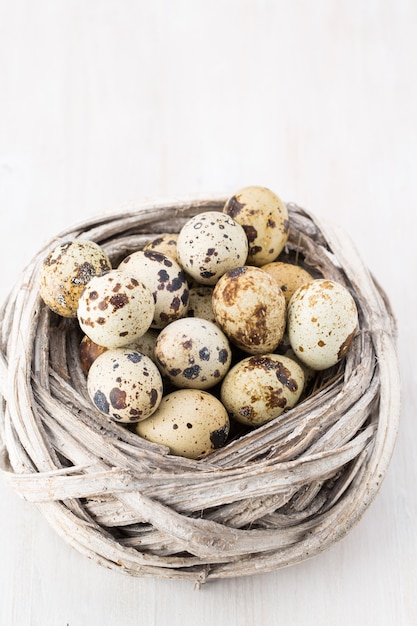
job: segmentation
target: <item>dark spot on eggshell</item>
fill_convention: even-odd
[[[157,262],[162,263],[167,267],[171,267],[173,263],[172,262],[169,258],[165,255],[157,251],[148,249],[144,251],[144,256],[149,259]]]
[[[338,353],[338,360],[342,359],[346,354],[354,337],[356,333],[356,329],[351,333],[350,333],[340,347]]]
[[[254,246],[250,248],[249,249],[249,255],[255,255],[262,251],[262,246],[257,245],[259,246]]]
[[[178,312],[181,302],[180,298],[176,296],[173,299],[171,302],[170,307],[173,311]]]
[[[111,301],[110,302],[114,308],[114,310],[117,310],[124,307],[129,301],[129,299],[127,295],[123,293],[119,294],[117,294],[111,297],[109,301]]]
[[[210,439],[215,449],[218,449],[224,446],[227,440],[228,435],[229,431],[229,427],[227,423],[224,426],[211,432],[210,435]]]
[[[199,355],[200,359],[204,361],[208,361],[210,358],[210,352],[208,348],[206,347],[204,347],[199,350]]]
[[[287,400],[282,394],[282,388],[278,388],[280,389],[270,390],[265,399],[265,403],[267,408],[275,408],[279,407],[283,409],[287,406]]]
[[[185,348],[183,349],[189,350],[191,349],[193,344],[192,339],[186,339],[186,340],[181,343],[181,345]]]
[[[139,363],[142,359],[142,354],[138,352],[131,352],[126,355],[126,358],[133,363]]]
[[[122,286],[120,282],[119,282],[115,284],[112,291],[115,293],[116,293],[120,290]]]
[[[188,429],[192,429],[193,425],[191,423],[187,422],[186,426]]]
[[[165,283],[169,281],[169,276],[168,272],[164,269],[160,269],[162,270],[158,271],[158,282],[161,283]]]
[[[154,407],[158,399],[158,393],[157,389],[153,388],[152,388],[148,393],[150,400],[150,406],[153,407]]]
[[[233,218],[235,218],[243,209],[246,205],[238,200],[236,196],[232,196],[227,202],[225,206],[224,211],[225,213]]]
[[[102,311],[106,310],[108,307],[108,302],[106,300],[102,300],[97,304],[97,308]]]
[[[98,317],[100,318],[97,318],[96,323],[100,325],[104,325],[106,323],[106,319],[102,317]]]
[[[126,392],[117,387],[115,387],[110,391],[109,396],[110,402],[113,408],[118,409],[124,409],[127,407],[126,400]]]
[[[207,271],[209,270],[203,270],[205,271],[201,271],[200,274],[201,278],[208,279],[213,278],[211,277],[215,276],[215,272]]]
[[[267,227],[271,228],[275,228],[276,227],[276,223],[273,219],[269,218],[267,221]]]
[[[109,412],[110,406],[106,396],[105,395],[102,391],[98,390],[94,393],[93,401],[98,410],[105,414],[109,414]]]
[[[72,278],[71,282],[76,285],[81,285],[79,284],[85,285],[96,275],[96,271],[94,266],[90,262],[85,262],[80,265],[77,268],[75,276]]]
[[[189,300],[189,293],[188,289],[185,289],[182,294],[181,297],[181,302],[182,302],[184,306],[186,306]]]
[[[198,365],[194,365],[184,369],[182,373],[184,377],[188,379],[189,380],[193,380],[198,377],[201,370],[201,367]]]
[[[276,365],[276,374],[277,378],[281,384],[288,388],[292,392],[296,392],[298,389],[298,385],[295,379],[292,378],[290,370],[281,363],[279,361]]]
[[[182,288],[186,281],[184,274],[181,272],[178,276],[173,278],[171,281],[166,287],[169,292],[172,292],[180,290]]]
[[[172,368],[174,369],[170,369],[168,373],[169,373],[170,376],[175,377],[181,373],[181,369],[177,368]]]
[[[229,354],[227,350],[228,349],[221,349],[218,354],[218,359],[220,363],[224,364],[227,362]]]
[[[246,224],[242,226],[246,234],[248,241],[249,244],[255,241],[258,236],[258,233],[256,229],[253,225],[248,225]]]
[[[178,429],[178,424],[174,423],[173,425],[173,429],[176,430]]]
[[[89,293],[89,297],[91,300],[95,300],[97,299],[99,295],[97,291],[94,290]]]
[[[240,409],[239,410],[239,414],[243,417],[249,419],[250,419],[253,413],[253,407],[249,405],[238,408]]]

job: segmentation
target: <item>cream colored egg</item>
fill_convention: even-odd
[[[109,349],[96,358],[89,370],[87,381],[87,387],[90,398],[100,412],[118,422],[131,423],[146,419],[157,409],[162,398],[163,391],[162,378],[156,366],[149,358],[134,350],[123,348]]]
[[[271,352],[277,347],[284,333],[286,321],[286,310],[285,299],[276,282],[270,275],[259,268],[251,266],[245,266],[228,272],[222,277],[214,288],[212,301],[214,314],[218,324],[233,343],[244,351],[250,354],[259,354]]]
[[[97,243],[86,240],[72,240],[56,246],[49,254],[44,261],[40,271],[40,295],[49,308],[63,317],[76,317],[79,298],[87,283],[95,276],[99,276],[111,269],[111,263],[106,253]]]
[[[304,374],[302,368],[293,360],[287,357],[275,354],[268,354],[248,357],[237,363],[226,376],[221,386],[221,400],[231,417],[244,424],[256,427],[268,422],[277,417],[296,404],[302,392],[304,384]]]
[[[135,277],[118,270],[112,270],[102,276],[98,276],[91,279],[80,298],[78,306],[78,318],[81,329],[94,342],[109,349],[128,345],[144,334],[148,329],[153,318],[155,307],[153,298],[149,289]]]
[[[207,286],[195,287],[189,289],[189,304],[187,314],[190,317],[198,317],[214,323],[216,322],[212,305],[212,301],[213,287]]]
[[[152,442],[168,446],[171,454],[186,457],[192,459],[199,459],[208,455],[226,443],[230,427],[229,417],[226,410],[220,401],[211,394],[205,391],[193,389],[181,389],[166,395],[162,400],[157,411],[149,418],[139,423],[135,428],[138,435]]]
[[[284,248],[289,235],[289,219],[287,207],[274,192],[264,187],[256,186],[249,186],[242,189],[228,199],[223,209],[224,213],[230,216],[240,224],[246,232],[249,246],[247,264],[260,266],[275,260]]]
[[[248,242],[243,228],[234,220],[225,214],[213,211],[209,211],[197,215],[186,222],[179,234],[177,244],[177,252],[179,261],[186,273],[199,283],[207,285],[214,285],[221,276],[227,271],[245,264],[248,251]]]
[[[168,378],[176,387],[187,388],[208,389],[219,383],[224,377],[230,366],[232,355],[228,339],[218,326],[204,319],[191,317],[175,321],[162,330],[157,339],[155,351],[156,360],[162,374]]]
[[[277,283],[284,295],[287,306],[294,292],[301,286],[306,283],[310,282],[314,279],[309,272],[303,268],[294,264],[276,261],[262,266],[262,269],[271,275]]]
[[[185,275],[178,263],[171,258],[162,253],[150,250],[133,252],[120,263],[118,269],[133,275],[149,288],[153,296],[155,305],[154,317],[151,324],[152,328],[159,329],[163,328],[169,323],[186,315],[188,305],[189,291]]]
[[[143,250],[149,250],[161,253],[171,258],[178,263],[178,258],[176,249],[178,236],[177,234],[166,233],[159,236],[152,240],[144,246]]]
[[[300,287],[294,294],[289,303],[287,328],[290,342],[293,349],[298,358],[314,370],[322,370],[334,365],[344,357],[358,328],[358,312],[354,299],[348,290],[340,283],[325,279],[317,279]]]

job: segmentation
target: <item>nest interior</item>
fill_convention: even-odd
[[[61,233],[34,257],[1,309],[0,394],[1,472],[19,495],[35,504],[65,541],[100,564],[131,575],[191,579],[199,585],[209,579],[240,576],[269,571],[308,559],[338,541],[361,517],[379,489],[391,458],[398,427],[400,400],[395,321],[387,297],[363,263],[350,239],[335,226],[319,224],[310,213],[293,204],[288,204],[291,229],[285,253],[319,275],[342,282],[353,294],[359,310],[359,329],[343,362],[320,376],[311,392],[294,408],[256,430],[235,433],[225,447],[198,461],[172,456],[166,448],[146,442],[128,429],[98,413],[87,395],[86,380],[79,361],[80,332],[76,321],[57,317],[43,304],[38,293],[39,269],[48,252],[59,243],[76,238],[95,240],[105,249],[114,264],[161,233],[178,231],[192,215],[209,210],[222,211],[224,198],[146,205],[88,221]]]

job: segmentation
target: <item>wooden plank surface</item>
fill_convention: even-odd
[[[62,0],[0,0],[0,294],[2,301],[25,265],[43,244],[68,225],[134,200],[194,193],[230,193],[250,183],[272,187],[285,201],[294,201],[345,228],[391,299],[399,323],[399,348],[403,385],[402,423],[391,467],[379,495],[362,520],[344,540],[320,556],[291,568],[249,578],[214,582],[195,592],[187,582],[129,578],[102,568],[78,554],[54,533],[33,505],[20,500],[0,477],[0,624],[6,626],[190,625],[347,626],[353,624],[412,626],[417,623],[417,465],[414,447],[417,440],[416,296],[415,191],[417,152],[417,4],[412,0],[293,0],[170,1]]]

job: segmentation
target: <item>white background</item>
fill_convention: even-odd
[[[249,578],[210,583],[197,592],[187,582],[132,578],[105,570],[83,557],[58,538],[34,506],[19,499],[0,476],[0,624],[4,626],[213,625],[242,626],[344,626],[355,624],[410,626],[417,624],[417,465],[416,284],[417,42],[417,3],[413,0],[44,0],[0,0],[0,295],[3,300],[24,266],[43,244],[68,225],[131,201],[188,194],[232,193],[248,183],[268,186],[281,196],[343,226],[355,241],[365,261],[388,292],[399,322],[399,348],[403,385],[403,405],[400,432],[390,468],[377,499],[349,535],[325,553],[298,566]]]

